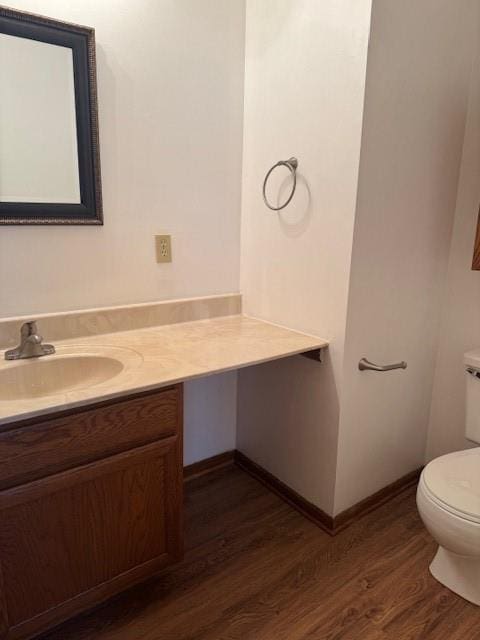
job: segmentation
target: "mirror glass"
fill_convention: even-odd
[[[0,33],[0,61],[11,61],[0,65],[0,202],[73,203],[80,204],[80,192],[72,49],[65,47]]]

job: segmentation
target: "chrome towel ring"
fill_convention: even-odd
[[[263,198],[265,203],[268,208],[274,211],[278,211],[286,207],[291,201],[295,192],[296,188],[296,173],[298,165],[298,161],[296,157],[292,157],[288,160],[278,162],[274,165],[271,168],[267,173],[263,183]],[[276,168],[280,166],[286,166],[290,171],[293,179],[293,183],[291,192],[289,196],[285,202],[280,206],[276,207],[272,206],[268,201],[266,194],[266,186],[271,173]]]

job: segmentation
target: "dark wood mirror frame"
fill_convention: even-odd
[[[80,204],[12,202],[0,202],[0,224],[19,225],[102,225],[103,221],[98,125],[95,48],[95,33],[93,28],[66,23],[45,17],[13,10],[9,8],[0,6],[0,33],[26,38],[71,48],[73,60],[77,137],[80,196]]]
[[[472,270],[480,270],[480,207],[479,210],[477,222],[476,236],[475,240],[473,257],[472,264]]]

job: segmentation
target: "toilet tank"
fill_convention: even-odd
[[[476,349],[465,354],[464,357],[466,385],[466,438],[475,443],[480,444],[480,349]]]

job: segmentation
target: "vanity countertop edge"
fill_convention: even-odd
[[[328,347],[328,342],[317,337],[242,314],[237,314],[206,319],[69,339],[56,342],[57,354],[64,358],[79,351],[100,355],[104,352],[113,352],[125,355],[125,367],[119,375],[102,383],[56,394],[10,400],[0,400],[0,430],[38,416],[49,416],[67,410],[138,393],[151,391],[201,377],[221,373],[304,353],[313,352]],[[3,350],[0,354],[0,371],[13,364],[3,360]],[[31,361],[23,361],[19,366],[31,366]]]

